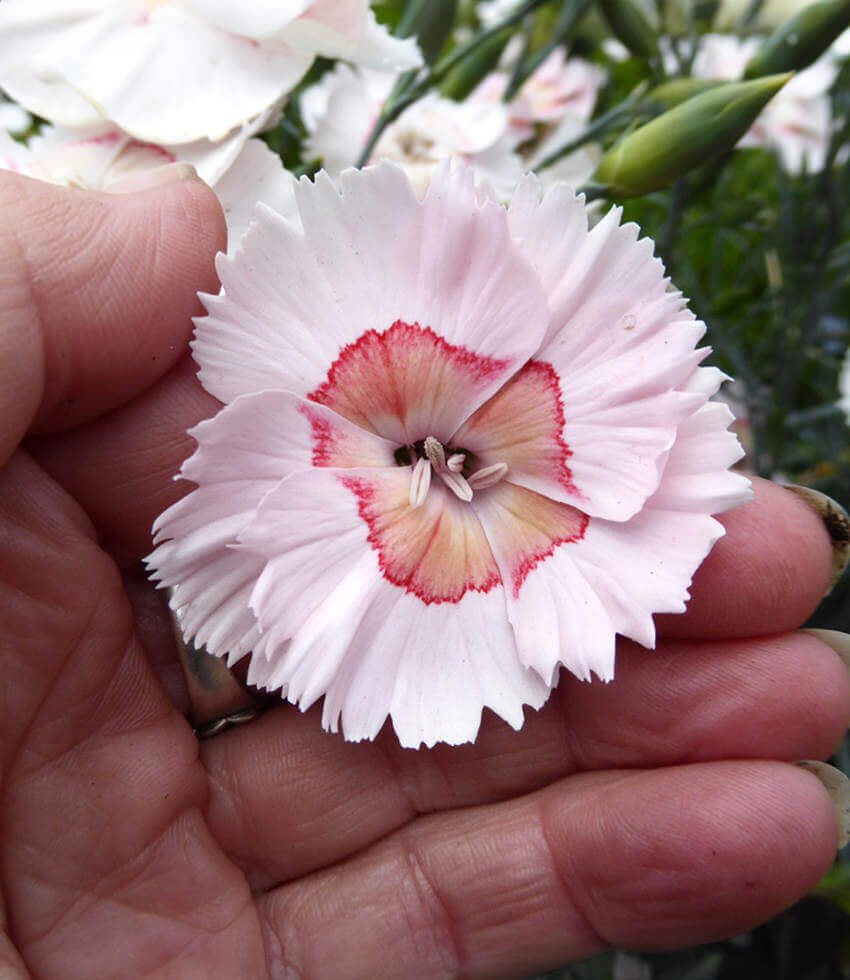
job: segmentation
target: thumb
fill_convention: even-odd
[[[127,193],[107,194],[63,188],[0,170],[0,464],[8,457],[25,433],[58,431],[97,417],[145,390],[184,354],[193,316],[202,312],[196,291],[218,291],[213,255],[226,244],[226,232],[221,209],[213,192],[188,168],[180,164],[149,174],[143,187],[126,186]]]

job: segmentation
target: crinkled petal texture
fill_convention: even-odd
[[[194,349],[205,387],[227,405],[193,431],[199,447],[180,472],[198,487],[159,518],[150,567],[181,611],[186,635],[232,662],[252,650],[248,679],[305,708],[324,696],[323,725],[352,739],[373,738],[389,717],[403,746],[474,739],[485,706],[518,728],[526,705],[541,706],[564,665],[582,679],[613,677],[616,634],[654,646],[653,613],[683,611],[693,573],[723,531],[712,515],[748,499],[748,482],[727,469],[740,455],[728,408],[708,400],[724,378],[716,369],[700,368],[702,326],[687,312],[646,243],[613,212],[589,231],[582,202],[558,184],[544,196],[532,177],[521,185],[508,212],[476,191],[470,170],[440,167],[421,201],[400,169],[386,164],[343,175],[338,189],[326,177],[296,187],[297,216],[290,220],[262,207],[236,254],[220,260],[222,294],[205,299],[209,315],[198,321]]]
[[[18,102],[48,119],[68,126],[86,126],[109,119],[137,139],[166,144],[182,144],[204,139],[216,141],[267,111],[298,83],[317,54],[357,58],[401,68],[415,67],[420,61],[414,42],[394,39],[378,26],[364,0],[334,1],[337,17],[327,15],[325,2],[272,4],[264,0],[247,0],[237,6],[209,0],[105,0],[71,3],[61,0],[5,0],[0,7],[0,85]]]

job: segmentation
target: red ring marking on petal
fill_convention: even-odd
[[[384,478],[372,480],[361,477],[340,476],[341,483],[355,495],[359,513],[369,529],[368,541],[377,553],[379,566],[386,580],[414,595],[426,604],[458,603],[468,591],[487,593],[502,581],[484,532],[473,511],[443,488],[432,488],[424,504],[415,510],[410,507],[408,498],[410,470],[406,468],[389,472]]]
[[[522,558],[519,564],[512,569],[512,578],[511,585],[514,598],[518,598],[520,590],[527,577],[540,563],[553,554],[557,547],[564,544],[575,543],[583,538],[590,518],[583,513],[577,512],[580,516],[580,528],[573,533],[552,539],[548,548],[537,550]]]
[[[480,457],[480,466],[501,462],[508,464],[510,472],[557,483],[581,500],[582,495],[575,485],[567,461],[573,454],[563,437],[565,419],[559,377],[553,366],[547,362],[530,360],[464,423],[453,438],[454,444],[468,449]]]
[[[498,558],[505,579],[509,577],[513,597],[517,598],[521,588],[530,573],[561,546],[579,541],[584,537],[589,521],[588,515],[573,507],[509,482],[502,482],[485,491],[487,497],[481,502],[487,513],[485,523],[488,537]]]
[[[328,371],[327,379],[306,398],[326,406],[363,428],[391,438],[399,432],[399,422],[406,431],[408,419],[420,417],[424,408],[445,399],[450,400],[464,397],[472,386],[479,387],[509,370],[510,361],[476,354],[464,347],[450,344],[430,328],[397,320],[386,331],[367,330],[354,342],[345,346]],[[452,433],[417,432],[409,434],[413,440],[434,434],[445,439]]]
[[[311,430],[312,453],[311,462],[315,467],[337,467],[342,468],[384,466],[390,465],[391,460],[382,445],[369,433],[340,419],[335,420],[308,404],[301,404],[298,410],[309,422]]]

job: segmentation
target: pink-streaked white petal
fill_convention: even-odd
[[[163,587],[176,587],[171,606],[182,611],[185,634],[217,655],[242,656],[254,647],[261,636],[248,602],[264,562],[233,551],[239,532],[247,526],[264,497],[285,477],[331,463],[338,465],[389,465],[392,449],[371,434],[362,431],[324,407],[308,403],[288,393],[273,391],[244,396],[213,419],[201,423],[190,432],[198,444],[195,453],[184,462],[180,476],[198,484],[197,488],[162,514],[154,525],[154,541],[158,546],[146,563]]]
[[[589,232],[581,203],[559,185],[541,198],[538,181],[531,177],[525,179],[509,212],[512,231],[522,242],[549,293],[551,316],[538,358],[550,365],[559,379],[564,424],[561,438],[571,451],[572,496],[536,483],[538,489],[565,501],[579,503],[589,515],[624,521],[635,514],[660,483],[663,457],[675,440],[677,424],[695,410],[704,398],[679,390],[707,352],[694,349],[705,328],[685,307],[680,295],[670,290],[661,263],[652,257],[652,242],[638,239],[636,225],[620,225],[620,211],[614,208]]]
[[[479,201],[469,171],[443,169],[434,180],[424,201],[419,203],[401,169],[387,164],[343,175],[341,190],[320,174],[314,186],[304,181],[296,193],[304,234],[270,212],[261,210],[237,257],[218,261],[223,295],[205,300],[210,315],[198,322],[194,350],[204,386],[225,402],[244,392],[277,387],[325,399],[337,371],[356,371],[364,408],[386,397],[387,391],[376,386],[399,368],[406,375],[407,395],[399,415],[384,413],[372,423],[379,434],[406,442],[434,435],[444,440],[520,366],[539,343],[547,321],[546,300],[529,265],[512,247],[502,208],[490,201]],[[430,380],[438,383],[426,398],[413,397]]]

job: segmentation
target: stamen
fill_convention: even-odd
[[[415,509],[424,503],[431,483],[431,468],[435,471],[442,481],[459,499],[469,503],[473,497],[473,489],[490,486],[502,479],[509,469],[505,463],[499,463],[483,468],[467,480],[461,473],[468,455],[464,453],[453,453],[447,459],[444,447],[435,436],[427,436],[421,444],[425,455],[417,460],[412,474],[409,495],[410,506]],[[401,462],[398,450],[396,454],[397,461]]]
[[[421,506],[424,502],[427,496],[431,481],[431,464],[426,458],[419,458],[414,468],[411,480],[409,495],[409,502],[411,507],[415,509]]]
[[[457,497],[466,502],[472,501],[473,495],[473,490],[465,478],[458,473],[457,474],[447,469],[439,471],[439,475],[445,484]]]
[[[496,484],[504,478],[508,471],[508,465],[502,461],[482,468],[469,476],[467,479],[468,485],[474,490],[478,490],[486,488]]]

